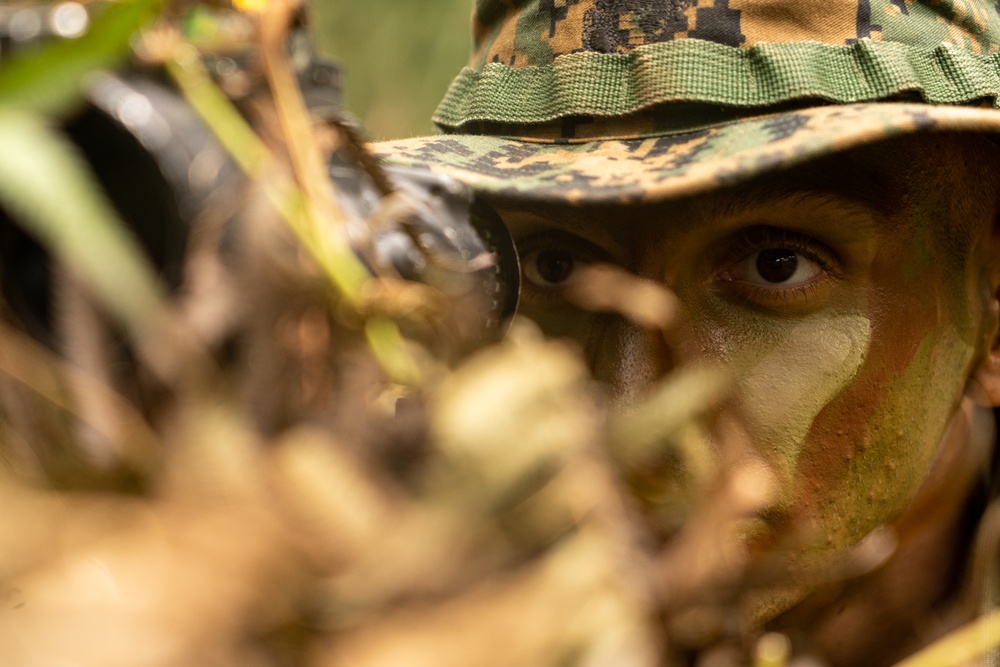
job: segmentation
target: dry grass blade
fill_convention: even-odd
[[[615,416],[611,425],[611,436],[613,453],[626,467],[643,463],[663,454],[662,445],[669,447],[677,443],[683,430],[694,421],[705,416],[731,389],[730,376],[720,368],[708,367],[690,367],[680,369],[669,376],[651,396],[626,412]]]
[[[159,438],[133,406],[112,389],[83,372],[61,361],[40,345],[21,332],[5,324],[0,324],[0,373],[8,376],[73,416],[102,436],[122,462],[143,473],[155,470],[161,459],[162,449]],[[88,405],[97,406],[96,410],[83,410],[78,399],[86,395]]]
[[[449,459],[467,482],[478,485],[477,500],[489,502],[491,497],[500,498],[531,477],[532,472],[557,466],[594,445],[598,427],[591,400],[586,370],[577,356],[562,344],[533,339],[528,323],[521,323],[512,333],[512,339],[499,348],[475,356],[444,381],[437,392],[432,410],[434,438],[440,451]]]
[[[290,181],[271,152],[213,81],[204,67],[196,50],[186,45],[177,45],[165,62],[165,67],[185,96],[243,171],[262,187],[270,202],[347,299],[353,302],[369,274],[335,235],[326,233],[314,221],[306,195]]]
[[[746,559],[745,537],[749,522],[754,521],[774,500],[775,488],[771,472],[762,464],[749,462],[734,467],[719,476],[717,486],[705,500],[695,507],[680,533],[664,550],[660,557],[658,567],[658,582],[667,606],[678,608],[701,596],[711,599],[719,594],[730,594],[742,575]]]
[[[260,186],[275,209],[338,290],[339,296],[351,307],[357,309],[370,275],[348,245],[340,225],[342,217],[326,172],[310,120],[285,54],[283,41],[291,8],[280,2],[263,5],[257,18],[264,44],[263,51],[280,123],[286,140],[298,186],[286,177],[277,159],[210,78],[194,49],[183,45],[176,46],[165,60],[165,66],[185,96],[244,172]],[[395,322],[387,318],[374,316],[366,327],[368,340],[379,362],[394,382],[412,386],[419,382],[420,370],[404,343]]]
[[[581,276],[567,287],[567,297],[584,309],[597,312],[614,312],[647,329],[665,331],[679,324],[680,309],[676,298],[660,284],[636,276],[618,267],[603,264],[585,266],[581,271]]]
[[[896,664],[895,667],[962,667],[972,664],[1000,647],[1000,611],[995,611],[953,632],[932,645],[903,661]]]
[[[346,235],[342,227],[343,216],[326,172],[326,163],[314,134],[312,123],[286,54],[286,36],[291,15],[297,4],[286,0],[267,3],[258,17],[261,36],[261,51],[277,114],[296,180],[302,191],[305,217],[299,234],[310,240],[306,246],[320,251],[320,263],[330,274],[341,290],[343,297],[353,304],[357,302],[363,283],[368,277],[361,264],[348,245]]]
[[[342,296],[352,305],[358,305],[364,283],[369,279],[360,261],[349,246],[343,224],[343,214],[336,200],[335,193],[327,173],[325,156],[320,151],[310,117],[287,55],[287,31],[292,14],[300,3],[290,0],[276,0],[263,6],[259,14],[261,49],[265,70],[296,179],[305,197],[305,227],[299,234],[310,240],[308,247],[317,247],[322,254],[320,262],[340,288]],[[410,356],[394,321],[375,317],[366,322],[366,334],[373,351],[386,370],[401,384],[414,385],[419,382],[419,369]]]

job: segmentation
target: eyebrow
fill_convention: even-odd
[[[721,193],[717,205],[720,214],[733,215],[749,209],[764,208],[778,200],[794,200],[807,198],[811,200],[825,200],[832,204],[852,203],[874,211],[885,216],[899,210],[904,200],[902,188],[898,182],[891,181],[882,174],[855,164],[840,165],[851,172],[846,180],[841,173],[835,178],[823,178],[831,173],[829,169],[805,171],[797,173],[782,172],[768,176],[763,182],[755,182]]]
[[[621,205],[562,206],[545,203],[527,202],[519,202],[513,205],[500,206],[496,208],[510,230],[512,220],[532,220],[533,219],[548,228],[555,227],[585,238],[590,238],[596,242],[595,233],[600,233],[602,243],[609,243],[617,241],[616,236],[607,224],[596,224],[593,218],[606,219],[607,214],[601,211],[605,209],[617,210]]]
[[[579,231],[587,226],[586,217],[593,214],[593,208],[586,206],[577,208],[567,207],[560,210],[560,215],[553,216],[553,204],[534,202],[530,201],[513,203],[505,202],[501,204],[487,200],[505,219],[519,216],[534,217],[549,224],[555,224],[573,231]]]

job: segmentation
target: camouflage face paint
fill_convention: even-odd
[[[928,475],[982,346],[982,268],[975,241],[992,223],[1000,178],[972,138],[915,138],[857,151],[734,190],[647,208],[535,209],[532,213],[508,216],[527,253],[524,261],[537,269],[547,261],[542,249],[564,254],[552,266],[565,268],[565,256],[579,262],[610,261],[671,287],[686,307],[696,339],[679,362],[703,357],[723,362],[738,375],[738,398],[727,419],[736,420],[749,436],[758,455],[769,462],[788,480],[779,510],[770,520],[773,531],[756,545],[763,550],[793,529],[804,546],[789,554],[788,573],[803,584],[795,590],[767,593],[753,603],[756,618],[771,618],[808,593],[808,574],[828,565],[876,527],[897,520]],[[574,309],[537,286],[538,280],[560,281],[562,274],[548,272],[529,286],[525,309],[549,331],[576,338],[591,354],[596,374],[620,395],[635,395],[671,368],[642,335]],[[798,258],[787,288],[761,281],[761,257],[775,248]]]
[[[735,363],[741,402],[745,429],[755,442],[766,443],[767,455],[790,480],[795,474],[804,441],[821,410],[855,378],[867,354],[871,335],[871,322],[864,312],[831,315],[820,314],[789,321],[751,325],[759,334],[740,337],[739,349],[728,348],[725,353],[727,363]]]
[[[822,526],[822,542],[813,555],[817,561],[859,540],[874,527],[903,511],[933,464],[949,419],[955,412],[976,359],[983,353],[979,331],[986,305],[982,300],[980,258],[976,255],[973,229],[989,229],[993,217],[995,176],[965,164],[973,150],[964,153],[945,141],[934,148],[934,166],[920,156],[933,154],[913,141],[901,144],[899,164],[915,165],[901,175],[907,184],[903,203],[891,216],[894,233],[880,243],[867,287],[867,302],[872,324],[871,345],[855,382],[828,404],[812,424],[799,467],[800,484],[795,499],[798,514]],[[981,190],[970,183],[987,184]]]

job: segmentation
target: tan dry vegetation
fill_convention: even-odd
[[[271,2],[258,19],[269,27],[260,44],[272,95],[254,99],[255,132],[268,142],[228,145],[251,178],[217,194],[191,231],[183,284],[169,300],[149,306],[160,326],[110,313],[113,297],[77,267],[56,272],[57,291],[76,297],[56,312],[57,354],[26,336],[10,313],[0,331],[0,665],[93,667],[270,666],[663,665],[782,665],[790,657],[787,639],[741,621],[742,596],[754,586],[774,583],[775,561],[751,559],[744,542],[775,497],[775,479],[714,416],[726,400],[728,377],[718,368],[680,368],[631,412],[611,414],[578,349],[543,338],[531,323],[515,319],[505,340],[454,361],[454,350],[426,343],[447,329],[449,301],[397,280],[356,281],[337,236],[344,203],[323,178],[324,151],[356,141],[338,124],[313,126],[289,80],[281,48],[289,7]],[[574,296],[583,307],[615,312],[671,342],[683,329],[671,294],[624,274],[597,269]],[[198,55],[163,22],[145,35],[146,56],[162,60],[198,107]],[[686,470],[685,484],[664,481],[667,468]],[[227,225],[235,225],[237,249],[227,246]],[[412,340],[396,336],[399,330],[423,332]],[[223,113],[215,127],[233,130]]]

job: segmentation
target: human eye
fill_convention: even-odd
[[[718,278],[725,288],[739,298],[763,307],[778,308],[807,306],[817,301],[837,275],[837,260],[826,246],[812,238],[792,231],[766,227],[755,227],[740,234],[731,245]]]
[[[521,259],[524,291],[527,298],[558,296],[561,291],[579,278],[582,269],[588,265],[607,260],[607,254],[594,244],[574,235],[553,230],[536,234],[518,243]]]

